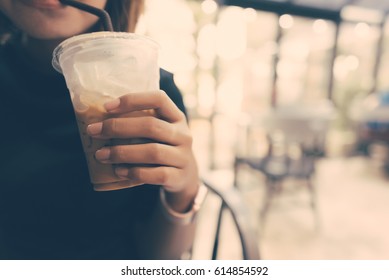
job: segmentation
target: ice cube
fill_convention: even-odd
[[[74,65],[74,70],[79,84],[82,88],[90,90],[94,90],[96,83],[97,72],[95,66],[95,64],[93,63],[76,62]]]
[[[156,53],[134,42],[134,44],[122,46],[118,45],[113,52],[108,52],[109,49],[101,47],[94,55],[83,53],[78,53],[75,60],[74,69],[76,74],[76,78],[81,87],[89,91],[105,93],[104,95],[108,95],[117,97],[126,93],[153,90],[158,89],[158,67],[156,67],[156,62],[157,58]]]

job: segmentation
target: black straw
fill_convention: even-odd
[[[61,3],[65,5],[71,6],[79,9],[97,16],[103,23],[103,24],[105,31],[114,31],[113,28],[112,22],[110,16],[105,10],[99,9],[95,7],[81,3],[77,1],[69,0],[60,0]]]

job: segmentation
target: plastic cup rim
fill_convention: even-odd
[[[135,33],[123,32],[100,31],[98,32],[94,32],[77,35],[70,37],[61,42],[53,51],[52,64],[55,70],[62,74],[62,70],[59,62],[59,58],[66,48],[70,47],[78,42],[89,38],[93,40],[94,39],[103,39],[105,38],[110,39],[114,38],[123,39],[129,38],[138,39],[142,39],[149,42],[157,48],[159,48],[159,44],[154,40],[147,36]]]

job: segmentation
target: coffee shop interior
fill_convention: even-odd
[[[337,259],[365,260],[389,259],[389,77],[389,1],[376,0],[146,0],[146,6],[137,31],[155,39],[161,46],[160,65],[174,74],[175,82],[183,94],[194,139],[193,145],[202,177],[215,191],[210,192],[199,214],[196,241],[192,250],[191,259],[232,259],[251,258],[247,251],[258,251],[261,259],[277,260],[308,259]],[[215,242],[218,246],[217,253],[213,252]]]

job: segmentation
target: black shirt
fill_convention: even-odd
[[[2,151],[0,162],[0,259],[136,259],[138,255],[135,248],[136,239],[133,235],[133,224],[138,219],[147,219],[158,202],[158,186],[143,186],[116,191],[104,192],[95,192],[91,185],[72,106],[69,93],[62,75],[44,76],[31,65],[27,64],[19,52],[12,46],[0,46],[0,147]],[[165,91],[181,110],[185,111],[180,93],[175,85],[171,73],[161,70],[160,88]]]

